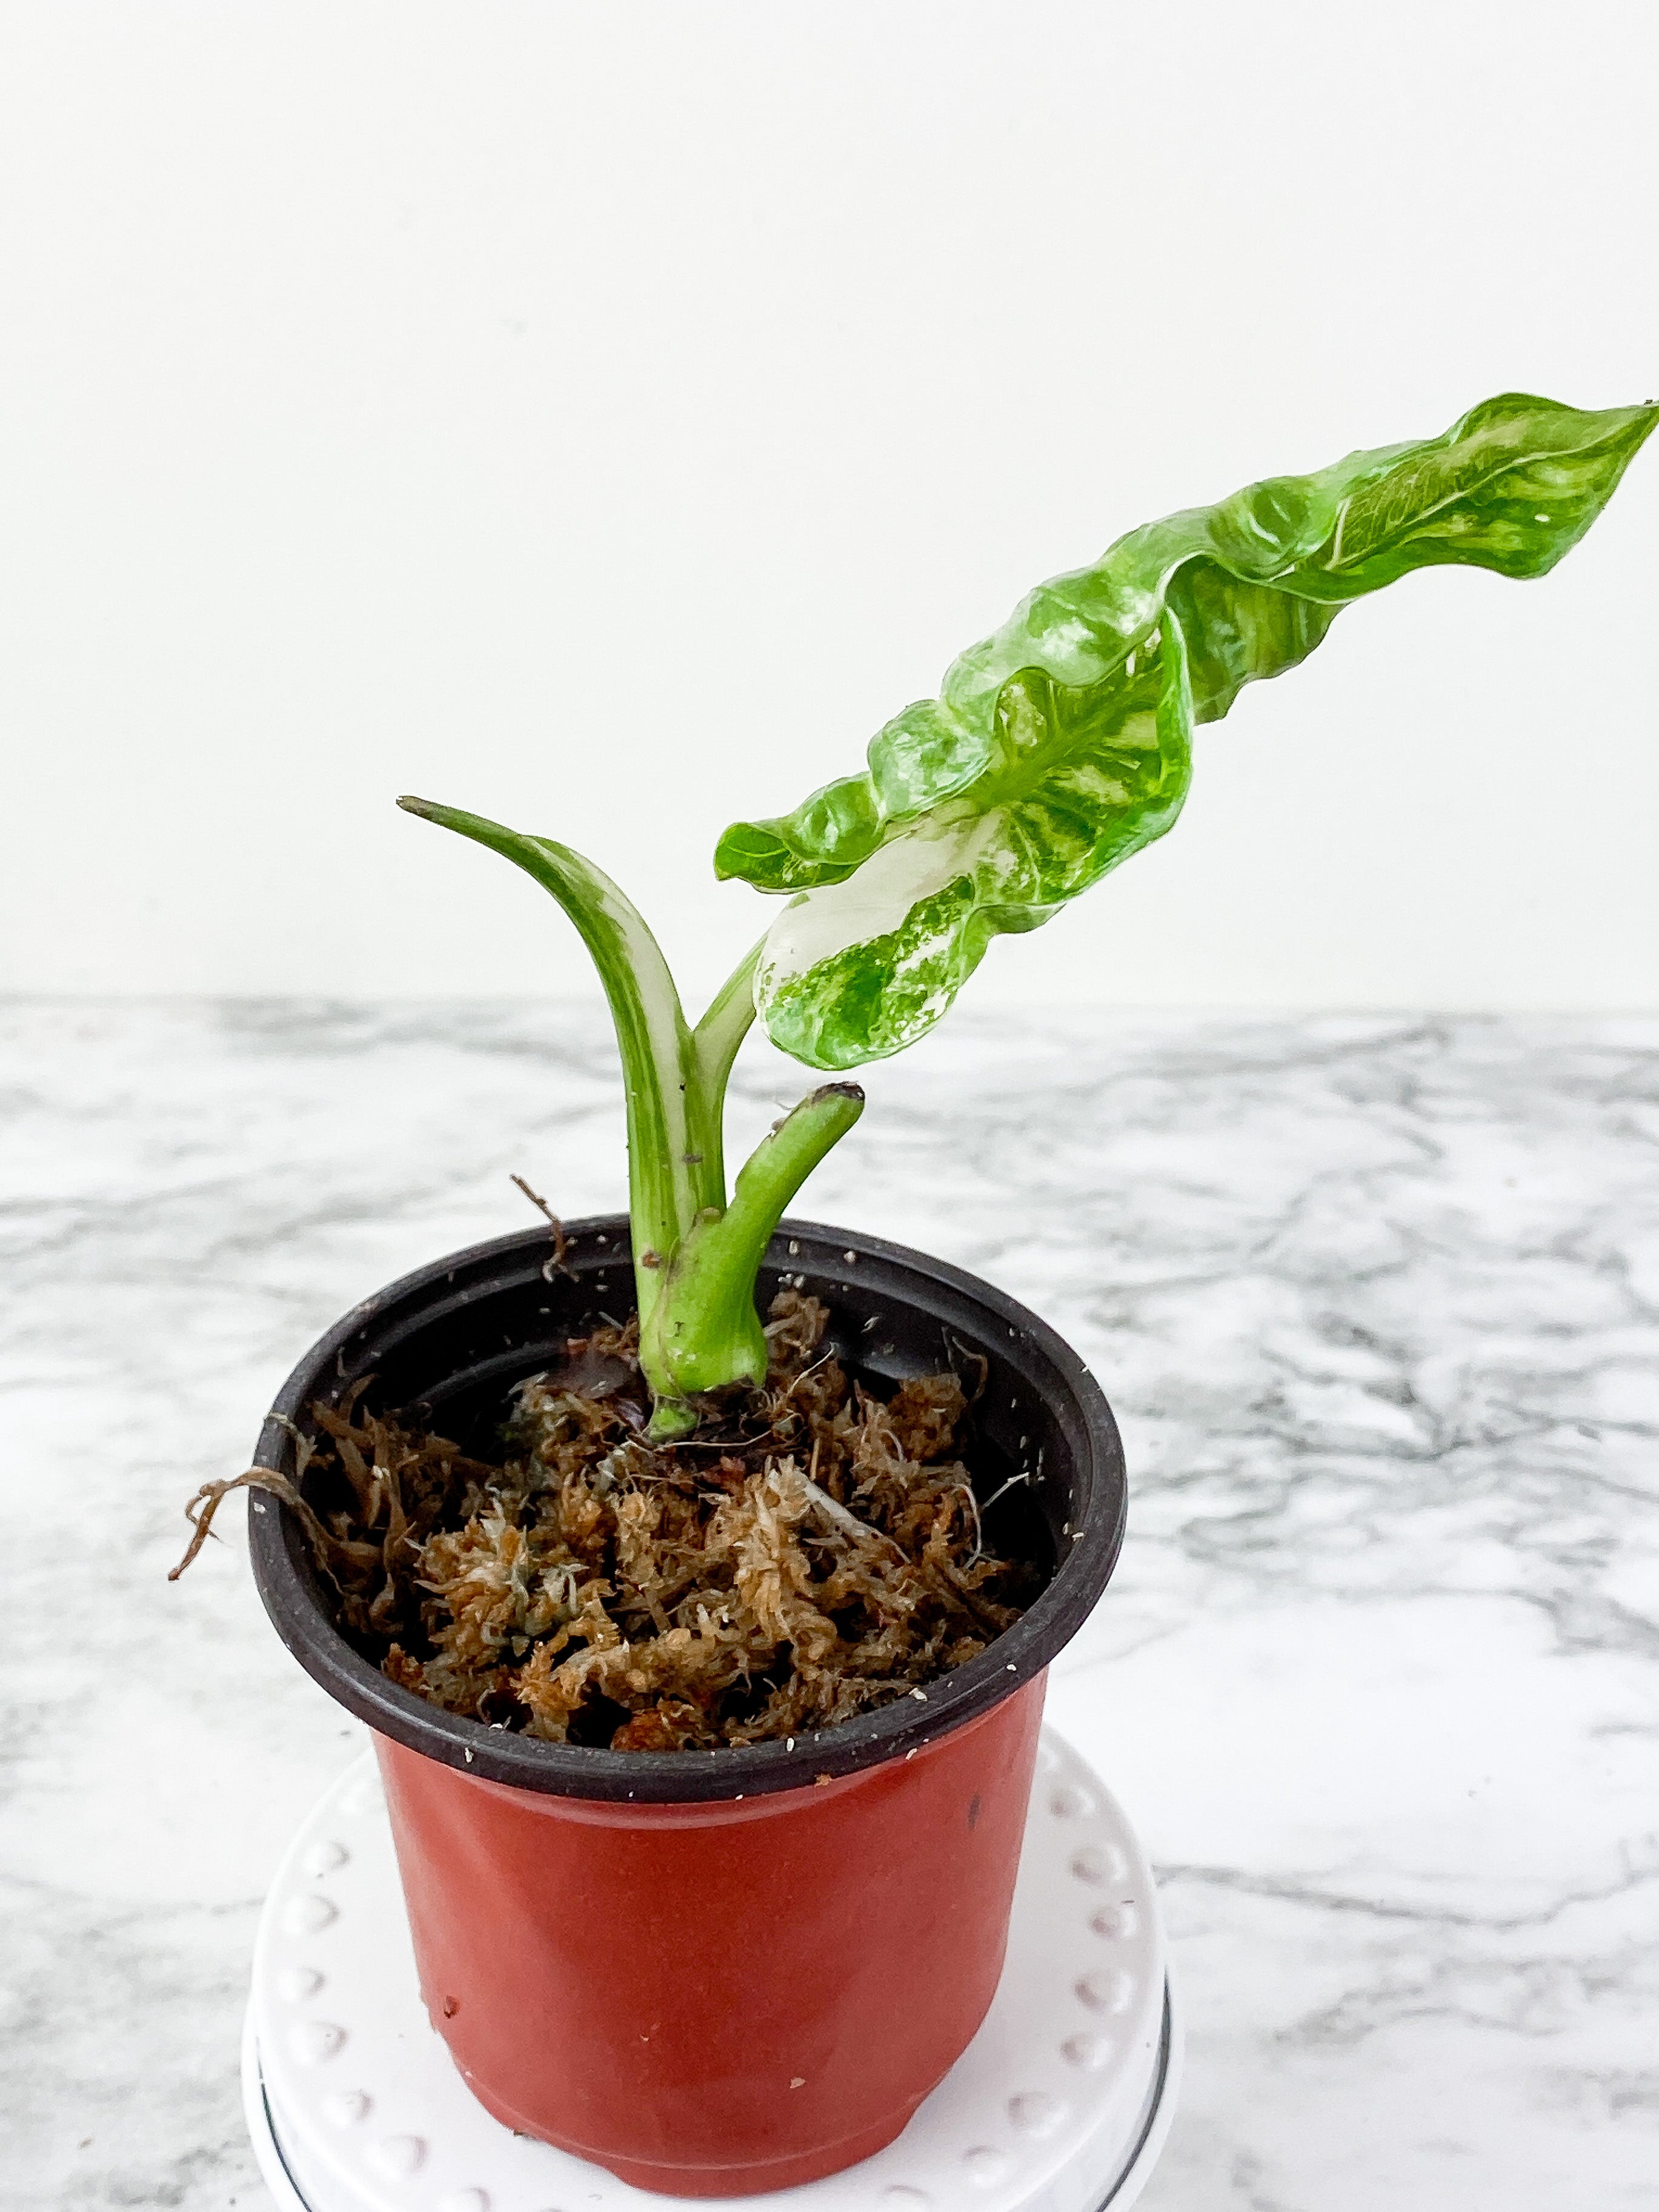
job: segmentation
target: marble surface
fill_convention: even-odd
[[[936,1249],[1023,1297],[1072,1337],[1103,1378],[1124,1425],[1133,1485],[1129,1542],[1106,1601],[1057,1671],[1050,1711],[1110,1779],[1158,1864],[1190,2037],[1185,2099],[1146,2212],[1574,2212],[1659,2205],[1659,1018],[983,1019],[966,1011],[915,1054],[871,1073],[871,1111],[811,1187],[803,1212]],[[513,1170],[573,1216],[619,1199],[620,1092],[602,1016],[592,1006],[32,1004],[0,1009],[4,1113],[0,1432],[6,1530],[0,1852],[0,2203],[9,2207],[264,2207],[236,2101],[237,2037],[256,1905],[290,1829],[360,1738],[277,1647],[250,1588],[239,1523],[173,1588],[182,1501],[203,1478],[244,1466],[265,1402],[298,1352],[356,1296],[432,1255],[528,1219]],[[756,1133],[804,1081],[760,1050],[739,1070],[736,1133]]]

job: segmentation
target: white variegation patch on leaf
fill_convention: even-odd
[[[811,1066],[842,1070],[903,1048],[943,1014],[996,933],[1031,928],[1174,823],[1188,786],[1192,725],[1224,716],[1245,684],[1284,673],[1318,647],[1341,607],[1419,567],[1456,562],[1525,578],[1544,574],[1591,526],[1659,415],[1653,406],[1586,413],[1523,394],[1485,401],[1439,438],[1353,454],[1316,475],[1273,479],[1127,534],[1093,566],[1054,580],[1030,594],[1003,628],[951,665],[938,699],[908,706],[872,740],[866,772],[823,787],[788,817],[732,824],[719,842],[715,869],[769,891],[797,894],[770,933],[757,971],[756,1003],[774,1042]]]
[[[1124,857],[1170,827],[1184,799],[1190,772],[1191,701],[1180,626],[1171,617],[1139,672],[1070,699],[1043,676],[1006,685],[1000,714],[1002,774],[975,790],[976,805],[948,799],[880,848],[852,875],[794,897],[766,939],[756,976],[756,996],[773,1041],[811,1066],[841,1070],[900,1051],[925,1032],[949,1006],[995,934],[1034,928]],[[1044,739],[1059,726],[1073,739],[1060,761],[1048,758]]]
[[[882,848],[854,875],[793,897],[765,941],[756,977],[757,1004],[764,1004],[772,1040],[811,1066],[836,1069],[898,1050],[927,1029],[949,1006],[978,956],[965,929],[982,860],[997,864],[1004,828],[1002,810],[944,823],[927,822]],[[880,1053],[847,1049],[847,1042],[879,1038]]]

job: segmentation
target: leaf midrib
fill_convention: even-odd
[[[1598,447],[1613,442],[1617,434],[1613,431],[1576,446],[1531,448],[1496,463],[1469,483],[1415,514],[1408,524],[1403,524],[1374,542],[1362,552],[1345,559],[1334,551],[1321,572],[1331,575],[1352,568],[1396,544],[1401,538],[1419,529],[1444,510],[1472,496],[1498,476],[1541,459],[1552,453],[1558,458],[1581,458],[1595,451]],[[1340,505],[1334,536],[1334,547],[1340,547],[1347,514],[1354,499],[1360,495],[1358,491],[1351,494]],[[1292,562],[1280,574],[1289,574],[1299,564]],[[1359,490],[1371,490],[1378,479]]]

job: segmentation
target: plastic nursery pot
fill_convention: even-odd
[[[887,1707],[798,1740],[660,1755],[543,1742],[443,1711],[391,1682],[338,1632],[295,1516],[256,1496],[252,1549],[260,1594],[284,1642],[318,1681],[375,1731],[423,1998],[465,2080],[498,2119],[603,2166],[635,2186],[684,2197],[740,2195],[797,2185],[847,2166],[890,2142],[964,2049],[987,2012],[1002,1967],[1048,1664],[1077,1630],[1107,1583],[1122,1537],[1126,1491],[1119,1437],[1103,1395],[1078,1357],[1036,1316],[983,1282],[914,1252],[841,1231],[786,1222],[760,1279],[762,1303],[788,1281],[825,1300],[837,1354],[878,1393],[947,1365],[983,1382],[966,1451],[981,1500],[1025,1472],[984,1514],[987,1546],[1036,1560],[1048,1579],[1026,1613],[978,1658]],[[261,1462],[293,1472],[293,1424],[368,1374],[368,1405],[411,1410],[476,1452],[493,1449],[508,1385],[553,1362],[568,1335],[630,1310],[632,1283],[625,1216],[569,1225],[562,1273],[539,1230],[456,1254],[367,1299],[313,1349],[287,1382],[259,1438]]]

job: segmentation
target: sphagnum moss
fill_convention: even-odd
[[[1037,1579],[1032,1568],[985,1554],[970,1473],[957,1455],[970,1400],[954,1372],[905,1382],[887,1402],[865,1390],[821,1345],[829,1314],[817,1300],[785,1289],[770,1308],[764,1385],[734,1396],[693,1442],[652,1443],[634,1323],[572,1340],[559,1370],[530,1377],[514,1391],[504,1462],[491,1466],[446,1441],[343,1405],[312,1410],[329,1443],[311,1455],[307,1527],[317,1565],[339,1592],[339,1625],[392,1679],[446,1709],[544,1739],[653,1751],[712,1748],[802,1735],[896,1700],[975,1656],[1018,1616]]]

